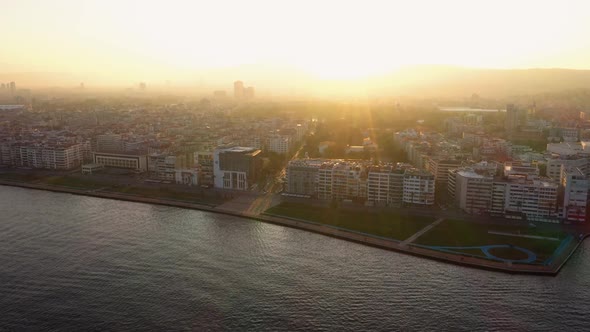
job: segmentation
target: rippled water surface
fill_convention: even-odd
[[[456,266],[386,251],[298,230],[227,216],[183,209],[0,186],[0,330],[226,330],[235,331],[324,330],[339,331],[384,330],[583,330],[590,328],[590,241],[581,246],[557,277],[517,276]]]

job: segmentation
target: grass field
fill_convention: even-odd
[[[0,173],[0,180],[4,180],[22,182],[30,182],[39,179],[39,177],[33,174],[25,174],[9,172],[5,172],[7,173]]]
[[[400,240],[404,240],[434,221],[431,217],[408,216],[399,214],[387,213],[371,213],[359,211],[351,211],[332,208],[324,208],[292,203],[282,203],[266,211],[266,213],[276,215],[312,221],[384,237]]]
[[[446,220],[441,223],[415,240],[414,243],[429,246],[462,247],[493,245],[510,245],[524,248],[534,252],[537,256],[537,263],[544,261],[552,255],[560,244],[567,234],[559,231],[545,231],[534,228],[528,228],[499,225],[492,225],[472,223],[459,220]],[[522,259],[523,255],[522,251],[510,248],[497,248],[489,252],[497,256],[502,258],[515,260]],[[523,235],[530,235],[552,237],[558,238],[558,241],[545,239],[538,239],[522,237],[493,234],[487,233],[490,231],[502,232]],[[468,249],[462,249],[456,251],[474,255],[478,250]]]
[[[208,205],[218,205],[224,202],[222,198],[200,195],[199,193],[183,192],[171,190],[168,188],[146,188],[130,186],[109,188],[108,191],[120,193],[124,194],[128,194],[146,197],[168,199]]]
[[[119,185],[116,179],[106,181],[98,178],[67,175],[55,176],[44,176],[32,174],[8,173],[0,173],[0,181],[2,179],[20,182],[33,182],[43,184],[83,190],[94,190],[101,189],[105,192],[113,192],[140,196],[152,198],[157,198],[175,200],[212,206],[219,205],[225,201],[222,197],[218,197],[211,195],[205,195],[196,191],[176,190],[170,187],[146,186],[140,184],[126,185]]]
[[[89,189],[87,190],[103,188],[109,185],[108,184],[102,183],[94,180],[90,178],[84,179],[72,177],[64,176],[54,176],[45,178],[40,182],[51,185],[60,186],[81,189]]]

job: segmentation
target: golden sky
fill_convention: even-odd
[[[399,67],[417,64],[445,64],[472,67],[511,68],[553,67],[590,69],[590,1],[496,0],[491,1],[463,0],[350,1],[306,0],[285,1],[277,0],[214,1],[182,0],[153,1],[107,0],[86,1],[82,0],[1,0],[0,71],[38,71],[91,73],[108,77],[161,78],[198,70],[256,64],[292,67],[324,79],[357,78],[386,73]]]

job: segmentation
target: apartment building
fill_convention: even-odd
[[[562,167],[562,173],[561,177],[564,196],[563,207],[563,218],[569,221],[586,221],[588,213],[588,203],[590,186],[590,182],[584,173],[580,169],[571,167]]]
[[[428,161],[426,169],[433,174],[438,187],[448,184],[448,179],[449,171],[461,167],[463,161],[436,157],[430,157]]]
[[[291,140],[290,136],[282,135],[272,135],[266,138],[266,151],[273,152],[279,154],[287,154],[291,147]]]
[[[289,162],[286,171],[286,192],[289,193],[303,195],[308,195],[311,197],[317,197],[318,191],[318,177],[319,169],[326,160],[318,159],[297,159]]]
[[[404,179],[405,168],[400,165],[389,165],[385,166],[372,166],[368,168],[367,189],[367,201],[379,206],[386,205],[400,205],[403,199]]]
[[[526,216],[527,220],[540,221],[546,221],[558,218],[558,184],[550,180],[532,179],[524,175],[520,175],[493,181],[492,206],[491,213],[501,214],[505,216],[510,215],[519,215]]]
[[[15,158],[12,165],[25,167],[51,169],[67,170],[79,167],[82,163],[82,148],[81,144],[64,145],[27,144],[27,145],[12,146],[16,150],[14,154],[11,153]]]
[[[404,204],[419,205],[434,205],[435,182],[434,175],[428,172],[416,169],[409,169],[404,173],[403,192],[403,196],[402,200]]]
[[[362,198],[366,198],[366,168],[362,162],[355,161],[333,160],[323,163],[318,170],[318,198],[328,200],[332,199],[337,200]]]
[[[480,214],[488,212],[491,208],[492,198],[492,191],[494,176],[485,170],[474,168],[463,168],[454,170],[449,173],[449,192],[459,208],[468,213],[475,214]]]

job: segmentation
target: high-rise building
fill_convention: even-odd
[[[237,99],[243,99],[245,94],[244,87],[244,85],[242,81],[235,81],[234,84],[234,97]]]
[[[145,91],[146,89],[146,84],[145,82],[141,82],[140,81],[139,86],[140,91]]]
[[[512,104],[508,104],[506,108],[506,112],[505,129],[507,133],[511,133],[515,131],[519,125],[519,117],[517,108]]]
[[[11,94],[15,94],[16,90],[16,85],[14,81],[10,82],[10,92]]]

